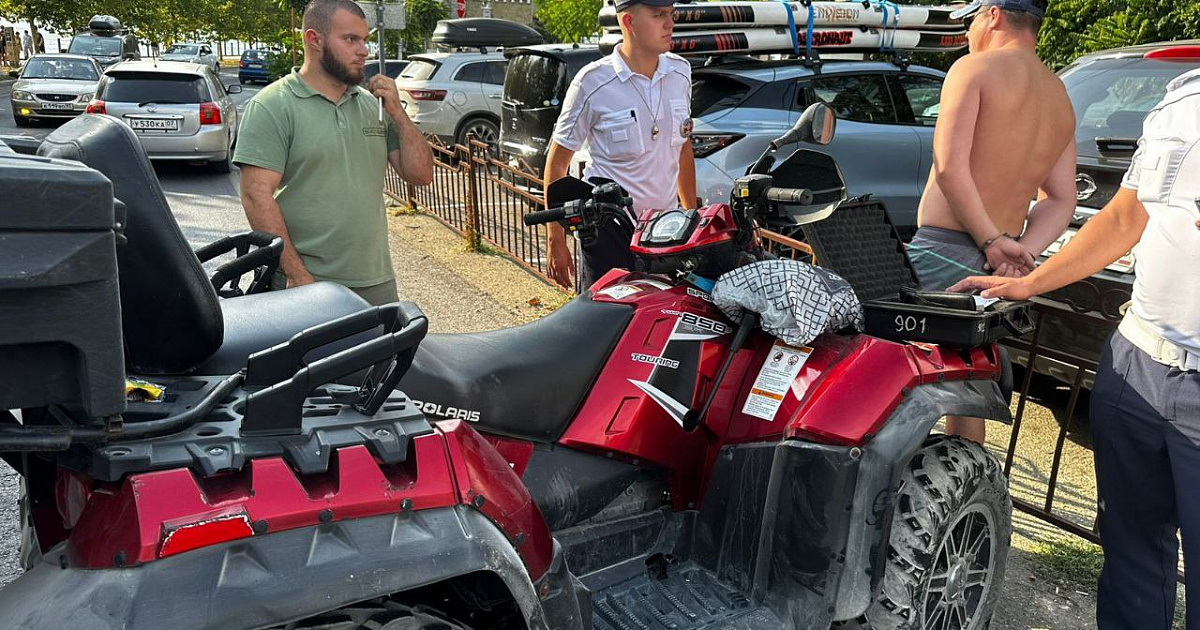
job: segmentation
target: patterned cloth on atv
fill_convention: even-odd
[[[768,260],[741,267],[722,275],[712,290],[713,301],[731,321],[738,321],[746,310],[759,315],[761,329],[792,345],[806,345],[823,333],[849,328],[863,331],[864,319],[861,304],[850,284],[834,273],[802,262],[791,260]]]

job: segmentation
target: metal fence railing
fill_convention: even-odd
[[[1096,361],[1064,352],[1047,346],[1042,334],[1050,328],[1046,323],[1048,318],[1057,318],[1079,325],[1104,327],[1110,332],[1116,328],[1118,321],[1085,313],[1079,313],[1051,301],[1035,299],[1035,330],[1023,338],[1010,338],[1003,342],[1010,350],[1022,355],[1021,363],[1025,365],[1024,376],[1016,392],[1016,408],[1003,469],[1011,479],[1022,451],[1020,440],[1033,385],[1034,367],[1045,361],[1055,362],[1060,369],[1070,376],[1066,397],[1066,404],[1059,418],[1049,469],[1041,479],[1041,496],[1036,492],[1013,493],[1014,507],[1058,527],[1095,543],[1100,541],[1096,522],[1094,489],[1089,486],[1090,496],[1082,497],[1084,505],[1074,505],[1069,511],[1057,510],[1064,459],[1064,451],[1068,437],[1076,427],[1075,423],[1085,391],[1085,382],[1093,380],[1098,366]],[[1090,461],[1085,463],[1089,469],[1093,465]],[[1073,462],[1078,468],[1081,462]]]
[[[387,193],[401,202],[432,215],[464,237],[470,249],[495,248],[532,273],[548,281],[545,247],[546,226],[526,227],[521,220],[524,213],[544,208],[541,177],[496,160],[486,145],[472,140],[468,146],[434,144],[435,176],[431,185],[418,187],[403,183],[395,173],[388,173]],[[1031,336],[1005,341],[1005,345],[1025,358],[1021,362],[1029,367],[1049,359],[1074,377],[1066,393],[1065,411],[1055,418],[1057,428],[1039,427],[1035,440],[1022,439],[1028,428],[1033,369],[1026,369],[1017,389],[1013,424],[1005,447],[997,447],[1013,486],[1014,507],[1051,525],[1097,543],[1099,539],[1095,522],[1095,489],[1091,476],[1090,445],[1083,446],[1088,462],[1071,462],[1075,470],[1086,469],[1089,483],[1080,489],[1077,478],[1072,481],[1070,506],[1062,500],[1064,454],[1066,447],[1080,448],[1067,440],[1075,427],[1072,421],[1082,404],[1086,384],[1098,369],[1095,361],[1063,353],[1048,347],[1042,336],[1045,318],[1054,316],[1114,328],[1117,322],[1074,312],[1048,301],[1039,301],[1034,305],[1037,326]],[[763,229],[760,234],[764,247],[780,256],[815,262],[811,248],[802,241]],[[1046,454],[1046,435],[1055,435],[1052,450]],[[1061,413],[1061,400],[1054,403]],[[1042,463],[1049,459],[1048,471]]]
[[[526,270],[550,283],[546,248],[547,226],[524,226],[523,214],[544,208],[543,183],[539,176],[511,166],[496,159],[487,144],[472,140],[466,145],[447,146],[436,142],[431,143],[434,156],[434,180],[430,185],[417,187],[403,182],[396,173],[389,171],[385,189],[391,197],[411,207],[430,214],[464,237],[467,248],[477,251],[493,248],[500,251]],[[568,246],[579,265],[578,252],[573,239],[568,239]]]

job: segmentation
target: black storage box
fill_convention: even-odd
[[[871,335],[897,341],[914,341],[958,347],[976,347],[992,343],[1006,337],[1021,335],[1032,331],[1033,325],[1030,310],[1031,302],[999,301],[979,312],[952,308],[904,303],[897,298],[887,298],[863,302],[866,332]]]
[[[866,334],[892,340],[933,343],[959,347],[975,347],[994,342],[1005,337],[1027,333],[1033,329],[1029,302],[998,302],[981,311],[908,303],[901,300],[900,292],[917,286],[916,277],[904,245],[889,218],[884,203],[869,197],[844,201],[828,219],[803,226],[805,239],[813,249],[817,264],[833,271],[850,283],[863,306]]]
[[[105,15],[94,15],[89,21],[88,29],[98,33],[114,33],[121,29],[121,23],[116,17]]]
[[[0,262],[0,410],[56,404],[80,405],[89,417],[100,418],[122,413],[125,408],[122,336],[116,255],[118,220],[111,183],[101,173],[74,162],[14,154],[0,143]]]
[[[521,23],[495,18],[461,18],[438,21],[431,39],[435,45],[447,47],[479,48],[508,47],[535,45],[545,43],[542,35],[532,28]]]

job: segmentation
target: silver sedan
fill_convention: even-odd
[[[13,73],[18,79],[13,86],[10,99],[15,123],[19,126],[26,126],[37,120],[63,120],[83,113],[95,93],[101,70],[94,60],[86,56],[62,54],[44,54],[33,56],[19,73]]]
[[[209,44],[201,43],[177,43],[171,45],[161,54],[160,59],[164,61],[175,61],[195,63],[209,67],[215,72],[219,74],[220,67],[218,57]]]

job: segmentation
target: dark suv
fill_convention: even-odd
[[[933,69],[885,62],[829,61],[817,67],[798,60],[762,61],[748,57],[734,56],[708,61],[693,58],[692,116],[695,122],[692,144],[696,159],[697,193],[705,202],[727,201],[734,178],[742,176],[771,140],[785,133],[808,105],[820,101],[832,106],[839,119],[837,138],[824,150],[838,159],[852,195],[872,194],[884,201],[893,220],[905,240],[915,231],[916,210],[932,161],[932,138],[944,73]],[[542,173],[550,138],[568,86],[580,68],[602,56],[597,46],[555,44],[517,48],[506,52],[511,61],[504,88],[501,152],[511,165]]]
[[[1142,131],[1143,120],[1152,108],[1163,98],[1167,84],[1177,76],[1200,67],[1199,40],[1142,45],[1099,52],[1080,58],[1059,72],[1075,110],[1078,163],[1077,176],[1077,208],[1068,231],[1046,251],[1047,256],[1053,255],[1093,216],[1114,196],[1127,169]],[[1135,273],[1135,257],[1130,253],[1094,276],[1046,295],[1066,309],[1112,320],[1120,319],[1120,307],[1129,300]],[[1044,317],[1040,345],[1091,361],[1097,361],[1112,326],[1100,325],[1081,325],[1077,319],[1056,316],[1051,313]],[[1074,379],[1075,369],[1041,356],[1034,367],[1036,371],[1070,383]],[[1028,362],[1022,352],[1015,358],[1023,364]],[[1084,385],[1091,388],[1091,374],[1084,378]]]
[[[88,31],[77,34],[72,38],[67,53],[90,56],[98,63],[102,71],[123,60],[141,60],[138,40],[135,35],[123,28],[119,20],[113,16],[96,15],[90,20]]]
[[[566,90],[577,73],[586,65],[603,56],[596,45],[549,44],[514,48],[504,51],[509,63],[503,90],[500,147],[502,159],[507,160],[511,166],[539,174],[543,171],[550,141]]]

